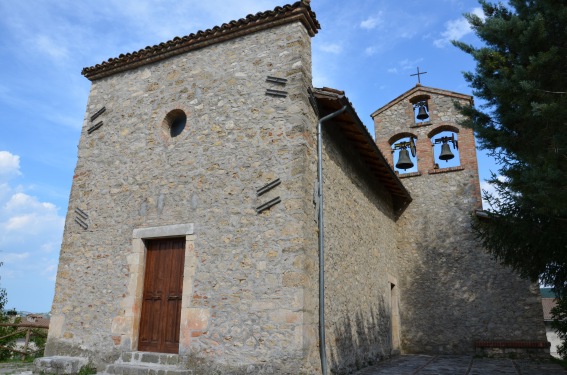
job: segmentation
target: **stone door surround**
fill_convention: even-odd
[[[127,261],[130,271],[127,291],[120,304],[120,314],[113,319],[111,329],[114,345],[124,351],[138,350],[138,343],[146,259],[146,246],[144,240],[149,239],[159,239],[171,237],[185,237],[185,263],[183,272],[183,287],[181,313],[180,342],[179,354],[188,353],[191,336],[206,329],[208,324],[210,313],[208,309],[194,308],[190,306],[193,289],[193,284],[197,263],[194,243],[195,239],[193,223],[187,223],[153,227],[139,228],[133,229],[132,240],[132,248],[131,253],[127,255]]]

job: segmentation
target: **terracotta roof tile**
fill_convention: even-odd
[[[39,314],[30,314],[24,317],[23,317],[20,323],[20,324],[27,325],[37,326],[39,328],[47,328],[49,327],[50,319],[44,317],[43,315]]]
[[[142,49],[132,53],[122,54],[117,58],[113,58],[91,67],[85,67],[81,73],[91,81],[117,73],[151,63],[192,50],[201,48],[248,34],[273,27],[293,22],[299,21],[304,25],[311,36],[315,35],[320,27],[315,14],[307,2],[299,1],[291,5],[278,6],[271,11],[259,12],[254,15],[250,14],[244,18],[231,21],[204,31],[199,31],[183,37],[176,37],[172,40]]]
[[[322,88],[313,88],[311,92],[315,100],[320,118],[337,110],[346,105],[347,110],[338,116],[331,120],[339,124],[338,128],[343,134],[345,140],[351,143],[353,150],[358,153],[358,156],[363,163],[366,164],[370,172],[382,183],[392,196],[394,204],[394,208],[397,216],[407,207],[412,200],[411,196],[409,192],[402,183],[381,152],[370,134],[358,116],[352,104],[344,94],[344,91],[326,87]]]

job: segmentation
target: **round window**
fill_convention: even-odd
[[[187,115],[181,110],[177,109],[168,113],[165,118],[163,124],[163,130],[172,138],[176,137],[182,133],[186,126],[187,120]]]

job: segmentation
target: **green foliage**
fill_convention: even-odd
[[[473,128],[481,147],[487,150],[500,164],[498,174],[493,174],[491,180],[498,194],[484,196],[492,205],[489,222],[478,222],[475,228],[484,245],[497,259],[511,266],[522,275],[551,285],[560,296],[567,295],[567,73],[566,64],[567,58],[567,8],[563,2],[552,0],[510,0],[508,5],[494,4],[480,0],[485,16],[467,15],[468,20],[485,46],[477,47],[460,42],[453,43],[476,60],[476,71],[465,73],[465,79],[470,83],[476,96],[488,103],[480,108],[460,108],[469,118],[464,125]]]
[[[0,318],[1,320],[3,315],[4,318],[5,316],[4,311],[6,303],[7,303],[7,293],[5,289],[4,288],[0,288],[0,312],[2,312],[2,317],[1,315]],[[0,266],[2,266],[4,262],[0,262]]]
[[[12,353],[6,348],[11,348],[14,346],[14,342],[15,336],[4,338],[5,339],[0,338],[0,356],[0,361],[4,361],[12,357]],[[7,303],[7,293],[4,288],[0,288],[0,323],[10,323],[10,319],[9,316],[5,310],[5,307]],[[11,334],[16,331],[16,327],[0,327],[0,337],[3,337]],[[0,262],[0,266],[2,266],[3,262]]]
[[[468,14],[467,19],[485,46],[477,47],[460,42],[453,43],[476,60],[476,71],[465,73],[465,78],[474,90],[474,94],[487,102],[481,109],[460,107],[461,112],[470,117],[464,124],[474,130],[481,147],[487,150],[500,164],[498,174],[493,174],[490,182],[495,186],[497,194],[485,194],[485,198],[492,206],[488,221],[476,223],[475,229],[484,246],[498,259],[519,272],[522,276],[548,284],[563,301],[567,301],[567,71],[567,8],[564,2],[553,0],[509,0],[508,4],[492,4],[485,0],[479,0],[485,17]],[[559,352],[567,356],[567,303],[562,301],[555,311],[555,326],[564,342]]]
[[[26,336],[25,330],[12,326],[0,326],[0,362],[4,362],[16,359],[22,360],[20,355],[9,350],[15,347],[15,342],[18,338],[22,338]],[[7,293],[4,288],[0,288],[0,324],[17,324],[21,322],[21,317],[16,317],[17,313],[14,309],[6,311],[5,307],[7,303]],[[32,329],[30,336],[30,343],[34,343],[38,348],[42,348],[45,346],[46,336],[46,329]],[[28,361],[33,359],[42,355],[42,350],[32,355],[25,358]],[[3,262],[0,262],[0,266],[2,266]]]
[[[557,351],[560,356],[564,359],[567,359],[567,299],[563,298],[565,299],[557,300],[557,305],[551,311],[552,316],[553,314],[554,320],[551,325],[556,331],[562,343],[558,346]]]
[[[89,363],[90,364],[84,365],[86,366],[81,367],[77,374],[78,375],[93,375],[97,373],[97,370],[95,366]]]

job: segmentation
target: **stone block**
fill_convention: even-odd
[[[63,332],[63,328],[65,321],[65,316],[63,315],[52,315],[50,319],[49,329],[48,334],[50,338],[58,338],[62,337]]]
[[[116,317],[112,320],[111,331],[114,334],[127,334],[131,333],[132,329],[133,318],[131,317],[123,316],[119,316],[117,317]]]
[[[69,375],[77,374],[82,367],[88,365],[88,359],[81,357],[57,356],[45,357],[34,360],[34,373],[44,374]]]
[[[210,310],[205,308],[188,308],[185,316],[187,328],[194,330],[203,330],[207,328],[210,317]]]

